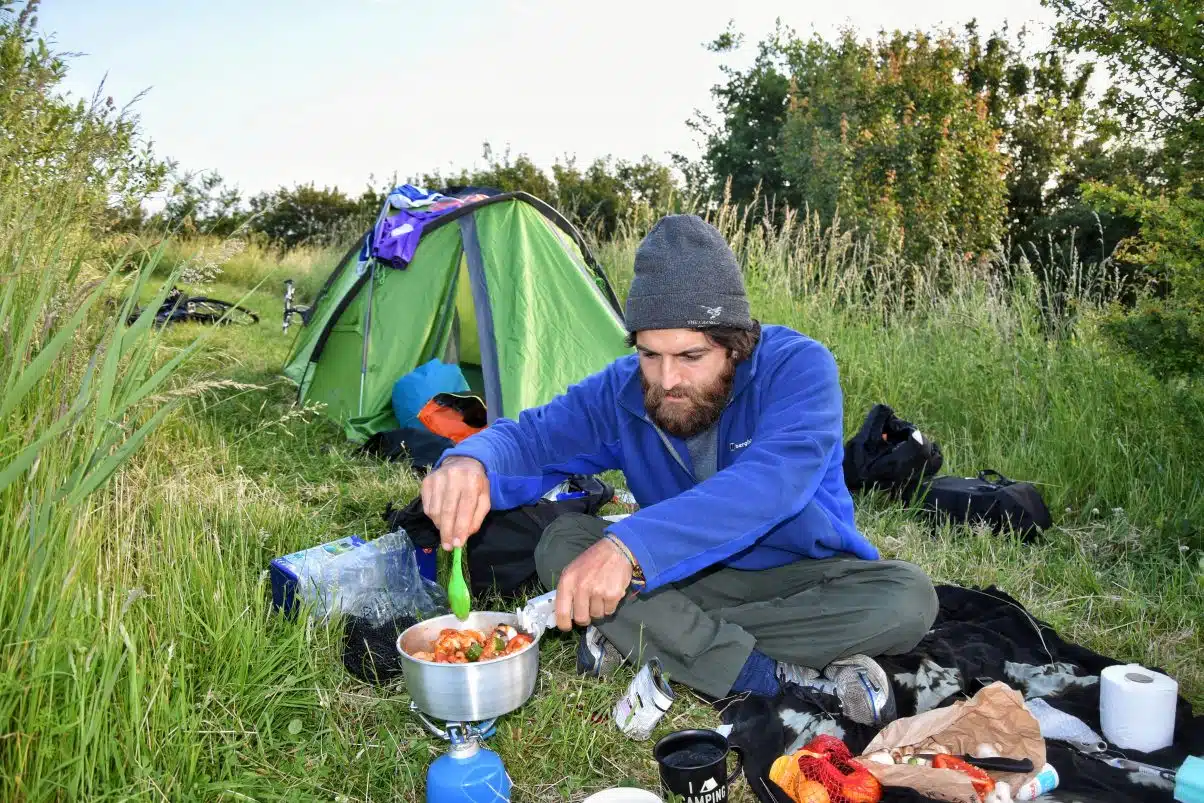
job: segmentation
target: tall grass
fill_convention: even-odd
[[[115,585],[133,567],[111,562],[120,534],[104,526],[111,503],[105,492],[106,483],[182,401],[166,397],[172,375],[197,346],[185,345],[164,361],[157,353],[161,334],[152,328],[150,311],[133,318],[136,300],[143,295],[156,261],[153,253],[131,272],[89,261],[89,238],[74,222],[77,210],[70,193],[45,193],[35,205],[19,209],[6,203],[0,211],[9,225],[0,227],[0,331],[0,379],[3,383],[0,420],[0,620],[3,631],[3,686],[0,690],[0,762],[8,771],[0,773],[0,796],[13,800],[49,794],[78,797],[111,772],[122,772],[125,763],[113,743],[106,723],[139,710],[143,702],[138,665],[139,642],[114,618],[122,592]],[[149,294],[161,302],[172,277]]]

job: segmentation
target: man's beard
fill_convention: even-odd
[[[687,388],[680,386],[666,392],[662,387],[650,385],[641,373],[645,407],[654,422],[667,433],[683,439],[699,434],[717,422],[730,397],[735,371],[735,362],[729,358],[722,373],[710,386],[702,388]],[[676,398],[689,398],[689,404],[664,403],[666,396]]]

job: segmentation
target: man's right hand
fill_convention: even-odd
[[[490,508],[490,496],[488,479],[483,465],[476,459],[464,456],[451,456],[439,468],[428,475],[423,481],[421,494],[424,511],[438,529],[442,548],[449,551],[458,546],[464,546],[469,536],[477,532]]]

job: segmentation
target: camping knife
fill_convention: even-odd
[[[954,757],[981,769],[994,772],[1024,774],[1032,772],[1034,768],[1033,762],[1027,758],[1020,759],[1001,757],[977,757],[969,755],[962,755],[950,754]],[[931,761],[935,758],[937,754],[918,754],[918,757]]]

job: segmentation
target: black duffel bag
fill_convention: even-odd
[[[575,476],[568,480],[568,498],[554,500],[540,499],[536,503],[505,510],[492,510],[486,515],[478,532],[466,540],[465,553],[470,588],[473,594],[495,593],[506,599],[516,598],[531,590],[537,582],[534,552],[544,530],[554,519],[569,513],[595,515],[614,498],[614,487],[594,477]],[[398,509],[389,504],[383,516],[390,529],[404,528],[413,543],[420,549],[439,548],[439,534],[433,523],[423,510],[421,496],[417,496],[408,506]]]
[[[1019,534],[1025,542],[1031,542],[1053,524],[1051,514],[1042,496],[1032,483],[1013,481],[993,470],[984,470],[975,478],[944,476],[925,482],[922,491],[922,509],[935,518],[974,525],[986,523],[997,533],[1009,528]]]
[[[845,444],[843,466],[846,485],[852,493],[869,490],[883,490],[897,498],[909,499],[925,479],[936,475],[942,467],[943,457],[938,444],[924,436],[915,425],[898,417],[889,405],[877,404],[869,412],[860,430]]]

